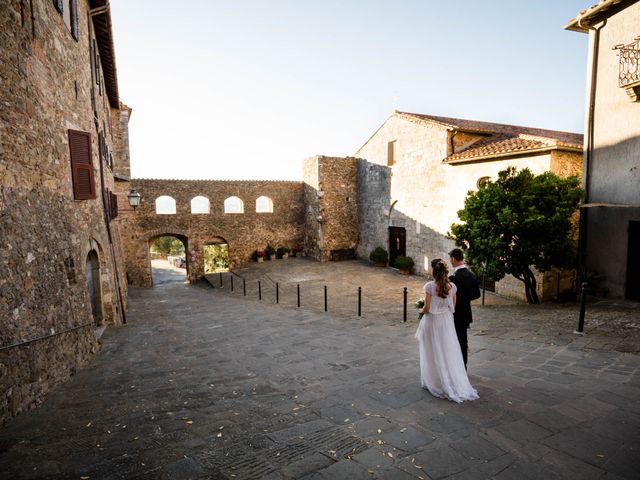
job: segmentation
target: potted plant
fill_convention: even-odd
[[[276,249],[276,256],[277,258],[286,259],[288,258],[289,249],[281,246]]]
[[[265,250],[261,250],[263,249],[256,251],[256,255],[258,263],[260,263],[264,262],[264,257],[265,259],[266,254]]]
[[[411,257],[407,256],[401,256],[403,255],[397,257],[394,263],[394,266],[399,269],[400,273],[406,275],[410,274],[414,265],[414,261]]]
[[[370,260],[378,267],[385,267],[387,263],[388,259],[388,254],[386,250],[379,246],[372,250],[369,256]]]
[[[269,245],[266,246],[264,250],[266,254],[266,257],[270,260],[275,260],[276,256],[276,251],[274,247],[269,244]]]
[[[302,257],[303,255],[303,247],[299,245],[293,247],[292,252],[296,257]]]

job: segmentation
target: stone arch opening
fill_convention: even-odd
[[[224,214],[240,214],[244,213],[244,202],[239,197],[235,196],[230,196],[224,200]]]
[[[229,246],[227,241],[221,237],[215,237],[204,243],[203,248],[204,270],[204,274],[215,273],[225,271],[229,271]]]
[[[161,195],[155,199],[155,210],[156,214],[163,215],[169,215],[176,214],[176,202],[174,198],[170,196],[165,195]]]
[[[148,240],[149,263],[149,267],[151,274],[151,286],[172,283],[184,283],[188,277],[189,268],[188,239],[185,235],[167,232],[151,236]]]
[[[101,326],[103,322],[102,294],[101,283],[100,260],[97,252],[95,249],[91,249],[88,253],[85,262],[85,270],[87,291],[90,302],[93,319],[96,327]]]
[[[208,198],[204,196],[197,196],[192,198],[190,203],[191,207],[191,214],[210,214],[210,203]]]
[[[273,213],[273,200],[269,197],[265,196],[261,196],[256,199],[256,213]]]

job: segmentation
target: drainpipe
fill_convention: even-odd
[[[599,50],[600,30],[607,24],[606,19],[598,27],[592,26],[583,26],[579,20],[578,26],[594,31],[592,58],[591,59],[591,74],[589,96],[587,112],[586,139],[586,146],[583,161],[583,173],[584,197],[583,204],[588,205],[590,201],[590,172],[593,159],[594,133],[594,125],[598,56]],[[588,220],[588,208],[580,208],[579,231],[578,258],[578,268],[580,276],[584,278],[586,271],[586,251]]]

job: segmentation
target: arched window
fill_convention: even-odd
[[[491,181],[491,178],[488,176],[484,176],[480,178],[479,178],[476,185],[478,189],[482,187],[481,186]]]
[[[232,196],[227,198],[224,202],[224,213],[244,213],[244,207],[243,202],[240,198],[235,196]]]
[[[191,199],[191,214],[206,214],[210,213],[209,202],[208,198],[203,196],[197,196]]]
[[[175,199],[169,196],[161,196],[156,198],[155,202],[156,208],[156,214],[176,214],[176,204]]]
[[[256,212],[261,213],[273,213],[273,202],[271,198],[265,196],[261,196],[256,199]]]

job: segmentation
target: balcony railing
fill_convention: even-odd
[[[640,37],[636,37],[635,41],[626,45],[618,45],[613,48],[618,50],[619,62],[619,86],[625,89],[633,101],[638,101],[640,93]]]

